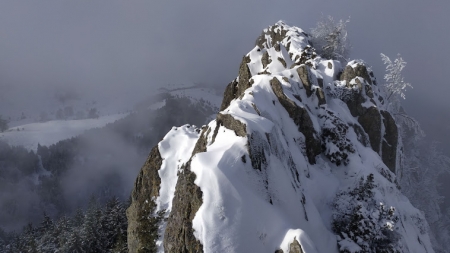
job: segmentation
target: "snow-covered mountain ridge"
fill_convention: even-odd
[[[384,92],[377,84],[373,74],[362,61],[351,61],[345,64],[335,60],[326,60],[316,54],[307,34],[297,27],[291,27],[280,21],[264,30],[253,49],[242,59],[238,77],[227,86],[220,110],[215,120],[200,129],[193,126],[174,127],[151,152],[136,181],[132,196],[132,203],[127,212],[129,222],[128,243],[130,252],[158,251],[173,252],[303,252],[307,253],[354,252],[433,252],[427,230],[427,224],[421,212],[413,207],[397,186],[395,176],[401,155],[401,146],[395,121],[387,109]]]

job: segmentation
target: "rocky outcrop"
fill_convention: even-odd
[[[372,149],[378,153],[380,152],[381,136],[381,116],[377,108],[373,106],[364,111],[366,112],[365,113],[359,116],[358,121],[368,135],[369,139]]]
[[[302,248],[300,244],[295,237],[293,243],[292,242],[289,246],[289,253],[303,253],[303,252]]]
[[[304,252],[301,245],[300,244],[296,238],[295,237],[293,242],[289,244],[289,249],[288,253],[302,253]],[[283,253],[285,252],[281,249],[277,250],[276,249],[275,253]]]
[[[360,64],[357,64],[355,68],[349,65],[346,66],[342,74],[340,80],[342,81],[346,81],[348,85],[349,84],[351,80],[357,77],[362,77],[365,81],[371,85],[372,85],[371,77],[369,75],[367,69],[364,65]]]
[[[247,136],[246,125],[241,122],[240,121],[235,119],[232,115],[219,113],[216,118],[217,124],[221,125],[229,129],[234,131],[236,135],[241,137],[245,137]]]
[[[158,238],[158,217],[153,216],[156,206],[154,200],[159,196],[159,192],[161,181],[158,172],[162,163],[162,159],[157,147],[154,147],[150,153],[135,182],[134,188],[131,196],[132,202],[130,206],[127,210],[128,227],[127,231],[128,245],[129,252],[156,252],[156,247],[155,243]]]
[[[397,155],[398,131],[395,121],[388,111],[379,110],[374,99],[374,92],[372,86],[376,84],[372,80],[373,73],[369,74],[366,67],[360,63],[353,67],[347,64],[339,79],[345,81],[347,87],[353,89],[350,98],[345,101],[353,117],[358,117],[358,121],[369,138],[370,145],[372,149],[381,155],[383,161],[390,170],[395,173],[396,159]],[[366,142],[364,136],[359,129],[354,127],[359,139],[366,146]],[[374,105],[369,107],[363,104],[369,101]],[[356,89],[352,86],[356,84]],[[360,78],[362,79],[364,83],[361,82]]]
[[[219,130],[220,126],[224,126],[226,128],[234,131],[236,135],[236,136],[245,137],[247,136],[246,125],[239,121],[235,119],[232,115],[219,113],[216,117],[216,124],[212,138],[211,144],[214,143]]]
[[[172,211],[169,216],[164,236],[164,251],[169,253],[170,252],[176,253],[181,252],[203,252],[203,245],[195,238],[192,223],[196,213],[202,204],[202,193],[199,187],[194,183],[196,176],[190,169],[190,161],[181,169],[177,183],[174,198],[172,204]]]
[[[251,87],[252,83],[250,79],[251,78],[251,74],[247,64],[250,62],[250,58],[248,56],[244,56],[240,66],[239,71],[238,82],[237,80],[233,80],[226,88],[224,93],[224,97],[221,104],[220,111],[221,111],[228,107],[231,101],[234,99],[241,97],[247,88]]]
[[[282,41],[286,38],[287,30],[284,30],[281,26],[280,29],[267,29],[263,31],[261,35],[257,38],[256,43],[260,48],[269,48],[273,46],[274,46]],[[271,45],[268,45],[268,41],[266,37],[268,35],[271,39],[269,43]]]
[[[383,161],[390,170],[395,173],[396,160],[397,156],[398,132],[397,126],[394,119],[389,112],[385,111],[380,111],[383,117],[383,121],[385,132],[383,139],[382,146],[382,157]]]
[[[318,104],[319,106],[325,104],[326,104],[326,99],[324,93],[322,89],[323,85],[323,81],[324,80],[320,79],[313,78],[310,70],[308,66],[303,64],[296,69],[296,70],[299,77],[302,83],[308,97],[311,97],[311,95],[315,95],[318,99]],[[315,85],[314,87],[313,89],[313,85]],[[314,81],[317,80],[317,82]]]
[[[309,115],[308,111],[304,108],[300,107],[293,101],[288,98],[284,93],[280,82],[277,78],[273,78],[270,83],[271,86],[281,105],[285,108],[289,115],[297,126],[299,131],[305,136],[306,153],[307,153],[309,163],[314,164],[316,156],[321,153],[321,144],[312,122]]]
[[[265,69],[271,62],[271,60],[267,51],[266,50],[263,54],[262,59],[261,57],[261,61],[263,69]]]
[[[312,87],[313,83],[310,77],[311,75],[309,70],[307,66],[305,65],[301,65],[301,66],[297,68],[297,72],[302,83],[306,91],[307,96],[310,97],[312,94]]]
[[[247,64],[250,63],[250,59],[248,56],[244,56],[239,69],[239,75],[238,88],[237,92],[236,97],[240,97],[245,91],[247,89],[252,86],[251,85],[250,79],[252,76],[249,69]]]
[[[253,221],[253,210],[256,205],[264,208],[263,218],[284,220],[278,213],[292,215],[283,208],[289,208],[284,203],[291,202],[302,213],[285,223],[289,226],[277,232],[250,228],[262,240],[278,240],[276,233],[281,233],[292,225],[302,230],[298,236],[286,235],[282,249],[275,252],[304,253],[301,243],[312,229],[322,229],[322,234],[332,233],[324,227],[302,226],[306,222],[313,224],[321,214],[313,215],[310,210],[317,210],[314,201],[305,200],[316,197],[307,189],[321,173],[309,173],[316,169],[325,170],[329,174],[338,173],[338,177],[331,176],[327,179],[338,185],[345,181],[344,185],[351,185],[355,173],[361,173],[361,168],[369,170],[373,163],[381,163],[378,156],[369,156],[375,160],[356,158],[362,156],[359,142],[377,152],[386,166],[394,173],[397,160],[398,130],[394,119],[382,101],[383,92],[375,85],[374,78],[361,61],[351,61],[343,69],[338,61],[326,61],[316,56],[314,49],[301,29],[288,27],[280,21],[274,26],[264,30],[252,52],[243,57],[239,67],[238,77],[226,87],[220,109],[215,120],[203,127],[200,137],[198,132],[177,136],[168,134],[170,142],[162,142],[160,152],[157,147],[153,149],[138,177],[127,214],[129,221],[128,241],[130,252],[155,252],[158,236],[163,237],[164,252],[208,252],[229,249],[255,248],[259,252],[266,252],[265,246],[258,245],[259,241],[246,245],[247,241],[230,235],[237,232],[231,223],[247,224],[246,228],[258,222],[259,216]],[[171,194],[162,203],[163,194],[158,198],[160,189],[165,189],[166,185],[161,183],[158,171],[163,166],[160,172],[163,179],[166,168],[172,168],[177,178],[171,181]],[[395,176],[384,166],[379,166],[380,175],[392,181]],[[162,216],[155,213],[156,208],[166,205],[170,201],[169,212]],[[336,194],[328,187],[324,187],[324,199]],[[335,251],[335,245],[322,247],[321,253]],[[189,145],[179,144],[186,135],[190,140]],[[188,152],[180,152],[177,146],[191,147]],[[335,240],[335,234],[328,234],[328,242]],[[189,154],[185,156],[172,156],[174,150],[181,154]],[[262,200],[253,203],[248,197]],[[314,247],[321,248],[320,242],[315,242]],[[283,196],[296,196],[286,201]],[[163,144],[170,144],[166,151]],[[231,130],[236,136],[230,133],[223,128]],[[209,168],[207,163],[212,163],[214,167]],[[277,245],[271,241],[268,245]]]
[[[238,84],[239,83],[235,80],[232,81],[232,82],[228,84],[224,92],[222,103],[220,108],[220,112],[221,111],[227,108],[232,100],[238,97],[237,94],[238,88],[237,90]]]
[[[190,160],[184,165],[183,165],[179,174],[174,196],[172,203],[172,210],[167,221],[167,226],[164,235],[164,251],[176,253],[181,252],[194,252],[196,253],[203,252],[203,246],[194,235],[194,231],[192,226],[192,222],[196,213],[202,204],[202,193],[200,188],[194,183],[196,176],[191,170],[191,160],[193,156],[198,153],[205,152],[207,143],[206,136],[207,131],[205,127],[195,146]]]
[[[322,105],[326,104],[326,101],[324,93],[322,89],[320,88],[316,88],[315,90],[315,94],[318,99],[318,104],[319,106]]]

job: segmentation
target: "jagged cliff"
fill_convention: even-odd
[[[256,45],[242,60],[237,78],[226,87],[221,107],[216,119],[200,129],[187,125],[172,129],[151,153],[138,176],[132,196],[132,203],[127,212],[129,222],[128,241],[130,252],[325,252],[376,252],[369,250],[382,249],[386,252],[432,252],[423,216],[401,193],[396,184],[395,171],[398,166],[401,148],[396,124],[385,103],[385,95],[369,68],[361,61],[343,62],[323,59],[317,54],[306,33],[296,27],[291,27],[280,21],[264,30],[257,40]],[[349,228],[347,224],[354,224],[356,228]]]

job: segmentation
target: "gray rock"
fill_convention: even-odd
[[[273,46],[275,50],[275,51],[280,52],[281,50],[281,46],[279,42],[278,42]]]
[[[303,253],[303,252],[302,248],[300,244],[295,237],[294,240],[289,246],[289,253]]]
[[[182,168],[179,174],[172,205],[172,210],[169,216],[164,236],[164,241],[163,243],[165,252],[203,252],[203,245],[195,238],[192,223],[196,213],[202,204],[202,193],[199,187],[194,183],[196,176],[191,170],[190,166],[191,160],[182,167]]]
[[[397,145],[398,143],[398,130],[395,121],[389,112],[385,111],[381,111],[383,118],[383,123],[385,128],[384,139],[382,143],[382,157],[383,161],[390,170],[395,174],[396,166]]]
[[[322,89],[320,88],[316,88],[315,93],[315,94],[317,97],[319,102],[318,103],[319,106],[327,103],[326,102],[326,101],[324,93]]]
[[[347,86],[349,86],[350,81],[356,77],[355,71],[354,70],[351,66],[347,65],[342,73],[341,72],[340,79],[342,81],[346,81]]]
[[[283,58],[279,57],[278,57],[278,59],[284,67],[285,69],[287,66],[286,62]]]
[[[229,129],[234,131],[236,135],[241,137],[245,137],[247,136],[246,125],[241,122],[238,120],[234,119],[232,115],[228,114],[224,114],[218,113],[217,116],[216,120],[218,124],[223,126]]]
[[[374,97],[374,95],[371,85],[366,84],[365,87],[366,94],[369,98],[373,99]]]
[[[301,65],[301,66],[297,68],[297,72],[302,83],[305,88],[307,96],[310,97],[312,94],[311,87],[312,89],[312,82],[310,77],[311,75],[309,72],[309,68],[305,65]]]
[[[192,223],[196,213],[202,204],[202,193],[200,188],[194,183],[196,176],[191,170],[191,161],[193,156],[198,153],[206,152],[206,148],[207,138],[206,134],[207,130],[204,128],[200,137],[195,146],[190,160],[184,165],[183,165],[179,174],[172,205],[172,210],[168,218],[167,224],[164,236],[164,251],[176,253],[181,252],[203,252],[203,245],[195,238]]]
[[[269,35],[273,44],[269,46],[273,46],[282,41],[286,38],[287,29],[286,31],[283,27],[277,26],[273,26],[271,30],[267,30],[267,32],[265,32],[263,31],[261,35],[257,38],[256,43],[260,48],[270,48],[268,47],[267,46],[267,42],[266,35]],[[279,29],[274,29],[276,28],[281,28]],[[276,33],[275,30],[278,30]]]
[[[306,153],[310,164],[315,164],[315,157],[321,153],[321,144],[320,139],[317,138],[318,135],[314,128],[313,124],[310,118],[308,111],[304,108],[300,107],[287,97],[284,93],[280,82],[277,78],[273,78],[270,83],[272,88],[280,103],[285,108],[289,115],[297,126],[299,131],[305,136]]]
[[[261,60],[263,68],[264,70],[271,62],[271,60],[267,51],[265,51],[262,56]]]
[[[228,84],[224,92],[224,94],[220,110],[221,111],[225,110],[230,104],[231,101],[237,97],[236,95],[238,90],[237,88],[238,86],[238,82],[235,80],[234,80],[229,84]]]
[[[289,246],[289,252],[287,253],[303,253],[302,247],[301,246],[299,242],[298,242],[296,238],[294,238],[294,240]],[[276,253],[284,253],[282,249],[279,249],[274,252]]]
[[[368,134],[370,142],[372,148],[375,152],[380,153],[381,135],[381,116],[378,110],[375,106],[372,106],[367,109],[365,113],[360,116],[359,115],[358,121],[363,128],[366,133]]]
[[[245,91],[247,89],[250,87],[251,87],[250,79],[251,77],[251,73],[249,69],[247,64],[251,61],[249,57],[248,56],[244,56],[239,69],[239,74],[238,89],[236,94],[236,98],[241,96]]]
[[[319,78],[317,79],[319,87],[323,89],[323,79],[321,78]]]
[[[370,75],[368,73],[366,66],[365,66],[361,64],[356,64],[358,65],[354,68],[354,72],[356,76],[358,76],[362,77],[365,81],[371,85],[372,85],[372,81]]]
[[[363,78],[367,83],[372,84],[372,82],[367,70],[366,66],[360,64],[356,64],[358,65],[354,68],[348,65],[345,68],[340,77],[340,80],[343,81],[345,80],[347,82],[347,86],[348,86],[351,80],[358,76]]]
[[[156,245],[155,243],[158,238],[158,218],[152,216],[156,207],[154,200],[159,196],[159,192],[161,181],[158,172],[162,164],[162,159],[157,147],[153,147],[135,182],[131,197],[131,204],[126,213],[128,221],[127,238],[129,252],[156,252]]]

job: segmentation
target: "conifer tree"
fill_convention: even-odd
[[[395,253],[400,252],[397,242],[399,238],[394,229],[398,219],[395,213],[395,207],[387,207],[382,203],[378,203],[374,198],[374,174],[370,174],[365,178],[361,178],[357,187],[350,191],[342,192],[338,194],[333,204],[334,211],[332,224],[334,232],[338,235],[338,245],[340,252],[345,253],[351,252],[370,253],[376,253],[380,252],[387,253]]]

